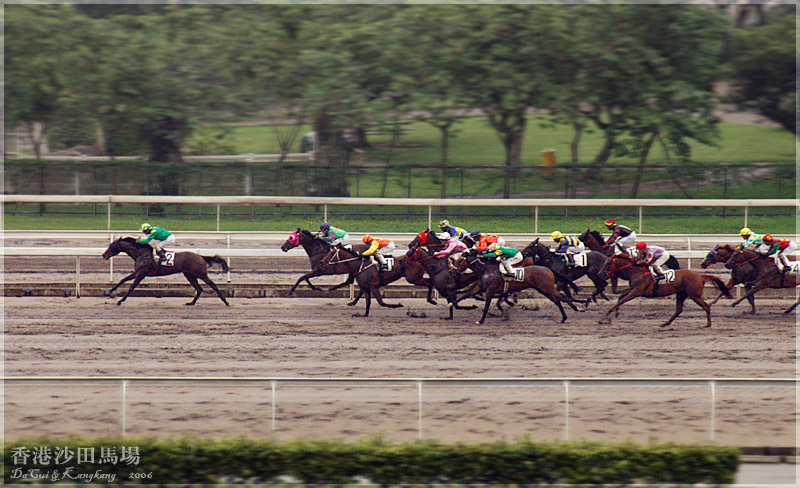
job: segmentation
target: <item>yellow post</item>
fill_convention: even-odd
[[[548,168],[552,168],[557,166],[555,150],[551,149],[547,149],[542,151],[542,163],[543,167]],[[552,176],[552,172],[547,170],[542,173],[547,177]]]

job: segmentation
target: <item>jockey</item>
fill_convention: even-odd
[[[320,235],[322,239],[331,245],[334,246],[340,245],[345,246],[349,245],[350,241],[349,234],[343,230],[330,225],[330,224],[326,222],[320,225]]]
[[[485,251],[492,244],[496,243],[500,246],[505,246],[505,240],[501,236],[490,234],[482,234],[478,233],[477,237],[474,239],[476,243],[475,248],[479,251]]]
[[[375,238],[368,234],[367,234],[362,238],[362,242],[369,245],[368,249],[361,253],[364,256],[375,256],[383,268],[387,265],[383,255],[390,255],[395,249],[395,244],[391,240]]]
[[[451,236],[461,240],[468,235],[467,231],[459,227],[451,225],[447,219],[444,219],[439,222],[439,227],[442,232],[447,232]]]
[[[508,276],[514,276],[513,265],[523,260],[522,253],[516,249],[508,247],[502,247],[497,243],[492,243],[486,250],[487,252],[481,255],[480,258],[497,257],[500,261],[500,265],[499,269],[502,274]]]
[[[742,246],[745,248],[752,250],[756,250],[760,246],[763,244],[763,235],[752,232],[749,228],[745,227],[740,230],[740,234],[745,241]]]
[[[559,243],[559,247],[554,251],[559,254],[564,254],[567,259],[567,264],[570,266],[574,266],[574,260],[573,255],[584,252],[585,248],[584,243],[574,236],[565,236],[559,231],[555,231],[551,233],[551,237],[555,242]]]
[[[454,238],[449,234],[445,232],[443,232],[437,235],[438,238],[447,244],[445,248],[441,250],[433,255],[438,258],[442,258],[450,255],[457,252],[462,252],[467,250],[467,245],[455,238]]]
[[[632,246],[636,240],[636,233],[631,229],[626,226],[619,224],[615,221],[610,219],[605,221],[605,224],[612,233],[605,245],[606,246],[616,245],[618,250],[623,251],[628,246]]]
[[[164,260],[166,257],[165,251],[161,248],[168,245],[175,245],[176,240],[173,234],[163,228],[151,226],[149,223],[143,223],[139,229],[148,237],[137,240],[138,244],[149,244],[157,253],[160,259]]]
[[[790,262],[786,255],[792,253],[797,250],[797,245],[794,241],[786,239],[776,239],[770,234],[766,234],[763,238],[764,244],[770,246],[770,250],[765,254],[769,256],[772,255],[778,268],[785,272],[787,270],[791,268]]]
[[[669,260],[670,255],[665,248],[658,246],[649,246],[644,242],[638,242],[636,248],[639,252],[639,258],[636,264],[646,264],[656,273],[656,280],[663,278],[664,273],[661,267]]]

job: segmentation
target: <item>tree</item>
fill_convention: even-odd
[[[734,41],[732,65],[733,90],[729,99],[742,109],[755,111],[796,134],[797,127],[796,109],[797,99],[797,89],[795,17],[793,12],[788,12],[779,18],[775,24],[743,28],[733,31]]]

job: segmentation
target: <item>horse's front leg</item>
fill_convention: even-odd
[[[396,308],[403,307],[403,305],[399,303],[395,304],[388,304],[384,302],[380,292],[380,289],[376,287],[373,290],[376,301],[378,302],[380,306],[391,308]]]
[[[362,296],[364,292],[362,288],[360,286],[357,294],[353,300],[347,303],[347,306],[355,306],[358,302]]]
[[[119,305],[127,299],[142,280],[146,277],[146,273],[139,273],[135,278],[132,284],[127,292],[115,305]]]
[[[639,296],[641,296],[642,292],[641,287],[637,287],[636,289],[631,289],[627,294],[623,295],[618,299],[617,303],[608,310],[605,315],[606,323],[610,323],[610,317],[609,317],[612,312],[616,312],[615,316],[618,317],[619,309],[621,305]]]
[[[321,288],[317,287],[310,282],[308,278],[322,275],[318,270],[312,270],[312,271],[301,276],[291,288],[289,291],[287,296],[292,296],[296,289],[302,281],[306,281],[311,288],[313,290],[317,291],[321,291]]]
[[[111,296],[112,293],[120,286],[124,283],[132,279],[136,276],[136,270],[125,277],[108,291],[108,295]]]

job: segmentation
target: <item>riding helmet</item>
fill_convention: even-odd
[[[647,248],[647,244],[643,241],[641,241],[637,243],[636,248],[638,250],[642,250]]]
[[[765,236],[764,234],[763,241],[766,242],[771,242],[775,239],[774,238],[771,234],[766,234]]]
[[[363,236],[362,241],[363,243],[367,243],[371,241],[372,241],[372,236],[368,234],[367,234]]]
[[[480,236],[480,231],[478,230],[472,230],[469,235],[474,238]]]
[[[745,227],[740,230],[740,235],[744,237],[745,237],[749,236],[752,232],[749,228]]]
[[[152,230],[152,226],[148,223],[142,223],[140,229],[143,232]]]
[[[325,222],[320,225],[320,230],[324,232],[328,230],[330,228],[330,224],[326,222]]]
[[[449,227],[450,225],[449,221],[446,219],[444,219],[440,221],[438,225],[442,229]]]
[[[616,226],[616,221],[610,219],[605,221],[605,225],[610,228]]]
[[[559,231],[553,231],[550,236],[554,241],[558,241],[562,239],[563,237],[562,233]]]

